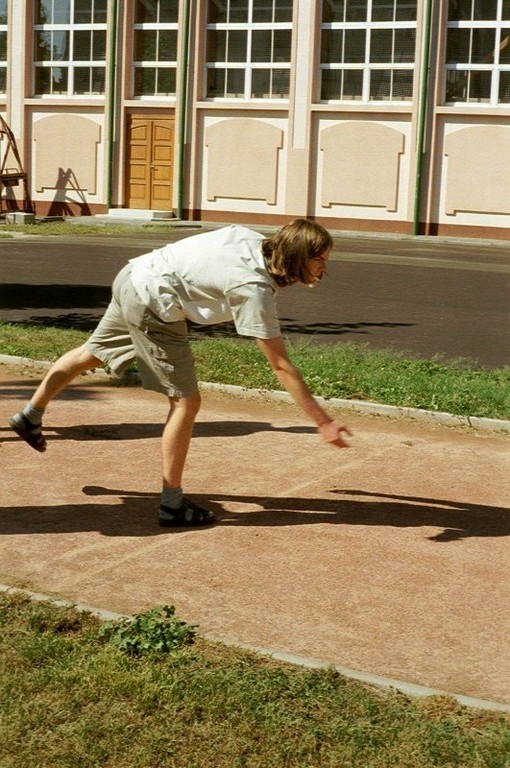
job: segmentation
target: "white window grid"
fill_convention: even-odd
[[[207,31],[224,31],[229,32],[242,31],[247,33],[246,61],[242,62],[224,61],[206,61],[206,82],[204,88],[207,98],[212,101],[236,101],[240,100],[253,101],[288,101],[288,97],[283,98],[275,95],[275,91],[273,87],[274,77],[280,72],[290,75],[291,61],[270,61],[260,62],[252,61],[253,43],[253,31],[268,31],[272,32],[283,30],[292,32],[292,21],[278,22],[220,22],[207,24]],[[222,96],[207,97],[207,89],[208,73],[212,70],[223,70],[226,74],[230,70],[244,72],[244,87],[239,95],[233,96],[226,95]],[[253,97],[253,76],[258,71],[271,71],[270,88],[269,92],[262,97]],[[254,4],[259,0],[249,0],[248,9],[248,19],[252,19]],[[228,90],[225,80],[225,89]]]
[[[379,30],[388,30],[392,31],[405,30],[416,30],[416,21],[370,21],[372,14],[372,0],[365,1],[367,21],[345,22],[321,22],[321,33],[325,30],[356,30],[365,32],[365,44],[362,59],[358,62],[321,62],[318,100],[327,103],[342,103],[349,102],[359,104],[408,103],[409,99],[398,99],[392,97],[388,99],[370,99],[372,72],[388,72],[392,82],[395,73],[401,71],[413,72],[415,68],[415,62],[394,60],[379,63],[370,61],[370,53],[372,33]],[[320,92],[323,71],[362,72],[362,85],[361,94],[355,98],[321,99]],[[387,4],[392,5],[391,0]]]
[[[7,35],[8,31],[7,22],[7,0],[0,0],[0,52],[5,52],[5,59],[0,53],[0,94],[6,94],[7,56]]]
[[[106,40],[105,44],[105,57],[100,59],[74,59],[74,33],[82,31],[87,32],[103,32],[107,35],[107,23],[74,23],[74,0],[70,0],[70,21],[66,23],[47,23],[34,25],[34,94],[38,96],[69,97],[78,98],[103,96],[106,70]],[[36,59],[36,40],[39,33],[46,33],[49,37],[53,55],[50,59],[40,60]],[[35,73],[37,68],[50,69],[50,89],[42,93],[36,92],[36,82]],[[89,91],[75,93],[75,78],[76,70],[88,69]],[[53,70],[60,70],[62,74],[67,73],[67,87],[63,89],[54,88]],[[68,55],[64,58],[58,58],[58,40],[67,34],[68,46]],[[95,72],[100,72],[103,88],[95,90],[93,87]]]
[[[133,90],[136,77],[137,70],[152,68],[159,70],[166,70],[170,68],[177,70],[177,59],[174,60],[160,59],[158,53],[159,46],[157,44],[156,49],[157,58],[153,60],[144,59],[144,60],[135,59],[136,53],[135,49],[133,52]],[[168,30],[178,32],[178,23],[147,22],[143,23],[134,23],[135,36],[137,31],[155,31],[159,36],[159,32]],[[152,96],[148,95],[138,96],[135,98],[146,99],[157,98],[159,94],[155,93]],[[175,92],[171,94],[165,94],[175,96]],[[156,82],[157,80],[157,72],[156,74]]]
[[[450,62],[445,63],[446,80],[449,72],[461,72],[465,79],[465,98],[461,96],[449,95],[445,83],[445,103],[456,104],[454,103],[471,104],[482,103],[486,106],[497,106],[502,104],[500,97],[500,87],[501,73],[510,72],[510,63],[500,63],[500,54],[510,43],[510,20],[501,20],[502,4],[504,0],[498,0],[498,7],[497,18],[493,20],[478,20],[448,21],[447,29],[486,30],[494,31],[495,38],[493,55],[493,60],[486,63]],[[471,96],[472,90],[472,80],[480,73],[489,73],[490,79],[490,94],[488,100]],[[510,93],[503,103],[508,105],[510,101]],[[510,73],[508,79],[510,89]]]

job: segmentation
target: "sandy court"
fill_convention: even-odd
[[[322,443],[297,410],[288,404],[244,400],[206,393],[193,437],[184,490],[217,512],[219,524],[212,529],[175,531],[159,528],[156,516],[160,485],[160,434],[167,410],[164,397],[135,388],[113,387],[92,376],[85,377],[50,405],[45,422],[49,448],[42,456],[25,445],[7,426],[8,418],[25,400],[41,374],[7,365],[0,365],[0,445],[2,496],[0,511],[0,582],[64,597],[113,611],[133,613],[161,603],[176,605],[177,616],[223,638],[312,657],[361,671],[510,705],[510,437],[455,427],[427,426],[408,420],[346,414],[342,417],[355,433],[350,450],[336,450]]]

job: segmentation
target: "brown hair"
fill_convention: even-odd
[[[309,283],[312,279],[308,266],[309,260],[323,254],[332,247],[332,239],[330,233],[322,226],[312,221],[302,218],[297,218],[291,221],[272,237],[262,240],[262,251],[267,263],[268,270],[277,284],[282,287],[298,282]]]

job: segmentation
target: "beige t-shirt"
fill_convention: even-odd
[[[268,273],[261,250],[262,235],[243,226],[233,225],[216,230],[192,236],[131,260],[133,285],[143,302],[165,323],[186,319],[199,324],[213,324],[233,320],[238,334],[262,338],[275,338],[281,335],[276,304],[277,286]]]

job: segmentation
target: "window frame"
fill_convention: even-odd
[[[233,102],[288,103],[290,98],[290,87],[292,60],[292,50],[294,26],[293,11],[291,19],[287,21],[253,22],[254,0],[248,0],[248,20],[244,22],[212,22],[206,21],[206,41],[204,55],[205,69],[205,75],[203,88],[205,100],[211,102]],[[207,55],[209,39],[209,32],[227,32],[246,32],[246,48],[245,61],[237,61],[221,60],[209,61]],[[289,58],[284,62],[275,60],[273,46],[271,61],[254,61],[252,56],[253,46],[253,32],[272,32],[285,31],[290,33]],[[209,95],[209,76],[215,69],[226,73],[230,70],[244,73],[244,86],[240,95]],[[255,72],[269,71],[269,95],[259,96],[253,96],[253,88],[254,74]],[[288,93],[284,96],[273,96],[273,73],[280,70],[288,74]],[[228,9],[231,0],[225,0]],[[209,10],[207,2],[206,12]],[[274,47],[274,33],[272,38]]]
[[[0,59],[0,72],[3,72],[5,84],[5,88],[2,89],[1,85],[2,81],[2,78],[0,78],[0,97],[5,97],[7,94],[7,78],[8,56],[8,41],[9,29],[8,31],[9,20],[8,16],[9,10],[7,0],[4,0],[5,4],[5,12],[6,16],[5,20],[5,24],[0,23],[0,34],[5,34],[6,48],[6,59]]]
[[[151,101],[171,98],[176,99],[177,83],[178,55],[179,37],[179,26],[178,19],[174,22],[136,22],[136,9],[134,6],[133,11],[133,38],[131,64],[132,69],[131,98],[135,100]],[[155,31],[158,33],[166,30],[176,32],[176,56],[175,60],[139,60],[135,58],[136,54],[136,39],[138,31]],[[167,70],[173,70],[175,75],[175,90],[167,93],[140,94],[136,92],[137,72],[144,69]],[[161,7],[160,3],[158,6],[158,17]],[[159,56],[159,50],[155,51]],[[155,81],[155,86],[157,82],[157,75]]]
[[[32,50],[32,70],[33,74],[32,93],[34,98],[70,99],[104,99],[106,91],[107,76],[108,30],[107,19],[103,22],[74,23],[75,0],[69,0],[69,21],[65,23],[37,23],[37,8],[34,8],[33,41]],[[53,56],[47,60],[36,58],[38,36],[46,33],[51,36],[55,33],[68,33],[68,58],[61,60]],[[75,41],[74,34],[78,32],[90,32],[90,45],[93,47],[93,36],[96,31],[104,34],[104,59],[75,59],[74,54]],[[102,70],[102,90],[91,90],[83,92],[75,92],[75,85],[79,69],[87,69],[89,82],[92,85],[95,70]],[[67,88],[58,91],[54,90],[52,70],[58,68],[64,70],[67,74]],[[50,87],[47,92],[37,91],[38,73],[42,74],[45,69],[50,71]],[[107,2],[105,11],[109,11]]]
[[[471,107],[508,108],[510,104],[510,95],[507,101],[500,101],[499,94],[501,73],[510,71],[510,62],[501,64],[499,58],[501,48],[503,31],[507,32],[506,38],[510,38],[510,19],[503,20],[503,0],[497,0],[495,19],[481,20],[472,18],[468,20],[450,20],[447,15],[446,27],[443,86],[443,105],[450,107]],[[470,62],[448,62],[448,46],[449,32],[454,29],[481,30],[494,30],[494,53],[496,54],[492,63]],[[448,97],[448,72],[466,72],[467,88],[466,98]],[[490,73],[489,99],[470,97],[470,92],[473,73],[485,73]],[[510,89],[510,74],[508,76]]]
[[[319,74],[317,86],[317,102],[321,104],[350,104],[360,106],[387,105],[408,106],[412,103],[415,84],[413,79],[410,98],[371,98],[371,72],[388,72],[391,80],[395,72],[404,71],[414,73],[416,67],[418,2],[416,1],[416,12],[414,20],[398,20],[372,21],[372,0],[366,0],[366,19],[362,21],[323,21],[323,6],[321,7],[319,53]],[[415,37],[415,43],[413,60],[402,62],[398,61],[376,62],[370,62],[372,33],[382,30],[388,30],[394,33],[399,30],[414,31]],[[355,31],[362,30],[365,34],[365,46],[363,60],[359,62],[322,62],[322,53],[323,33],[328,30],[339,31]],[[322,93],[323,73],[329,71],[338,71],[342,72],[355,71],[360,72],[362,79],[361,92],[358,98],[323,98]],[[397,0],[393,0],[395,11]]]

